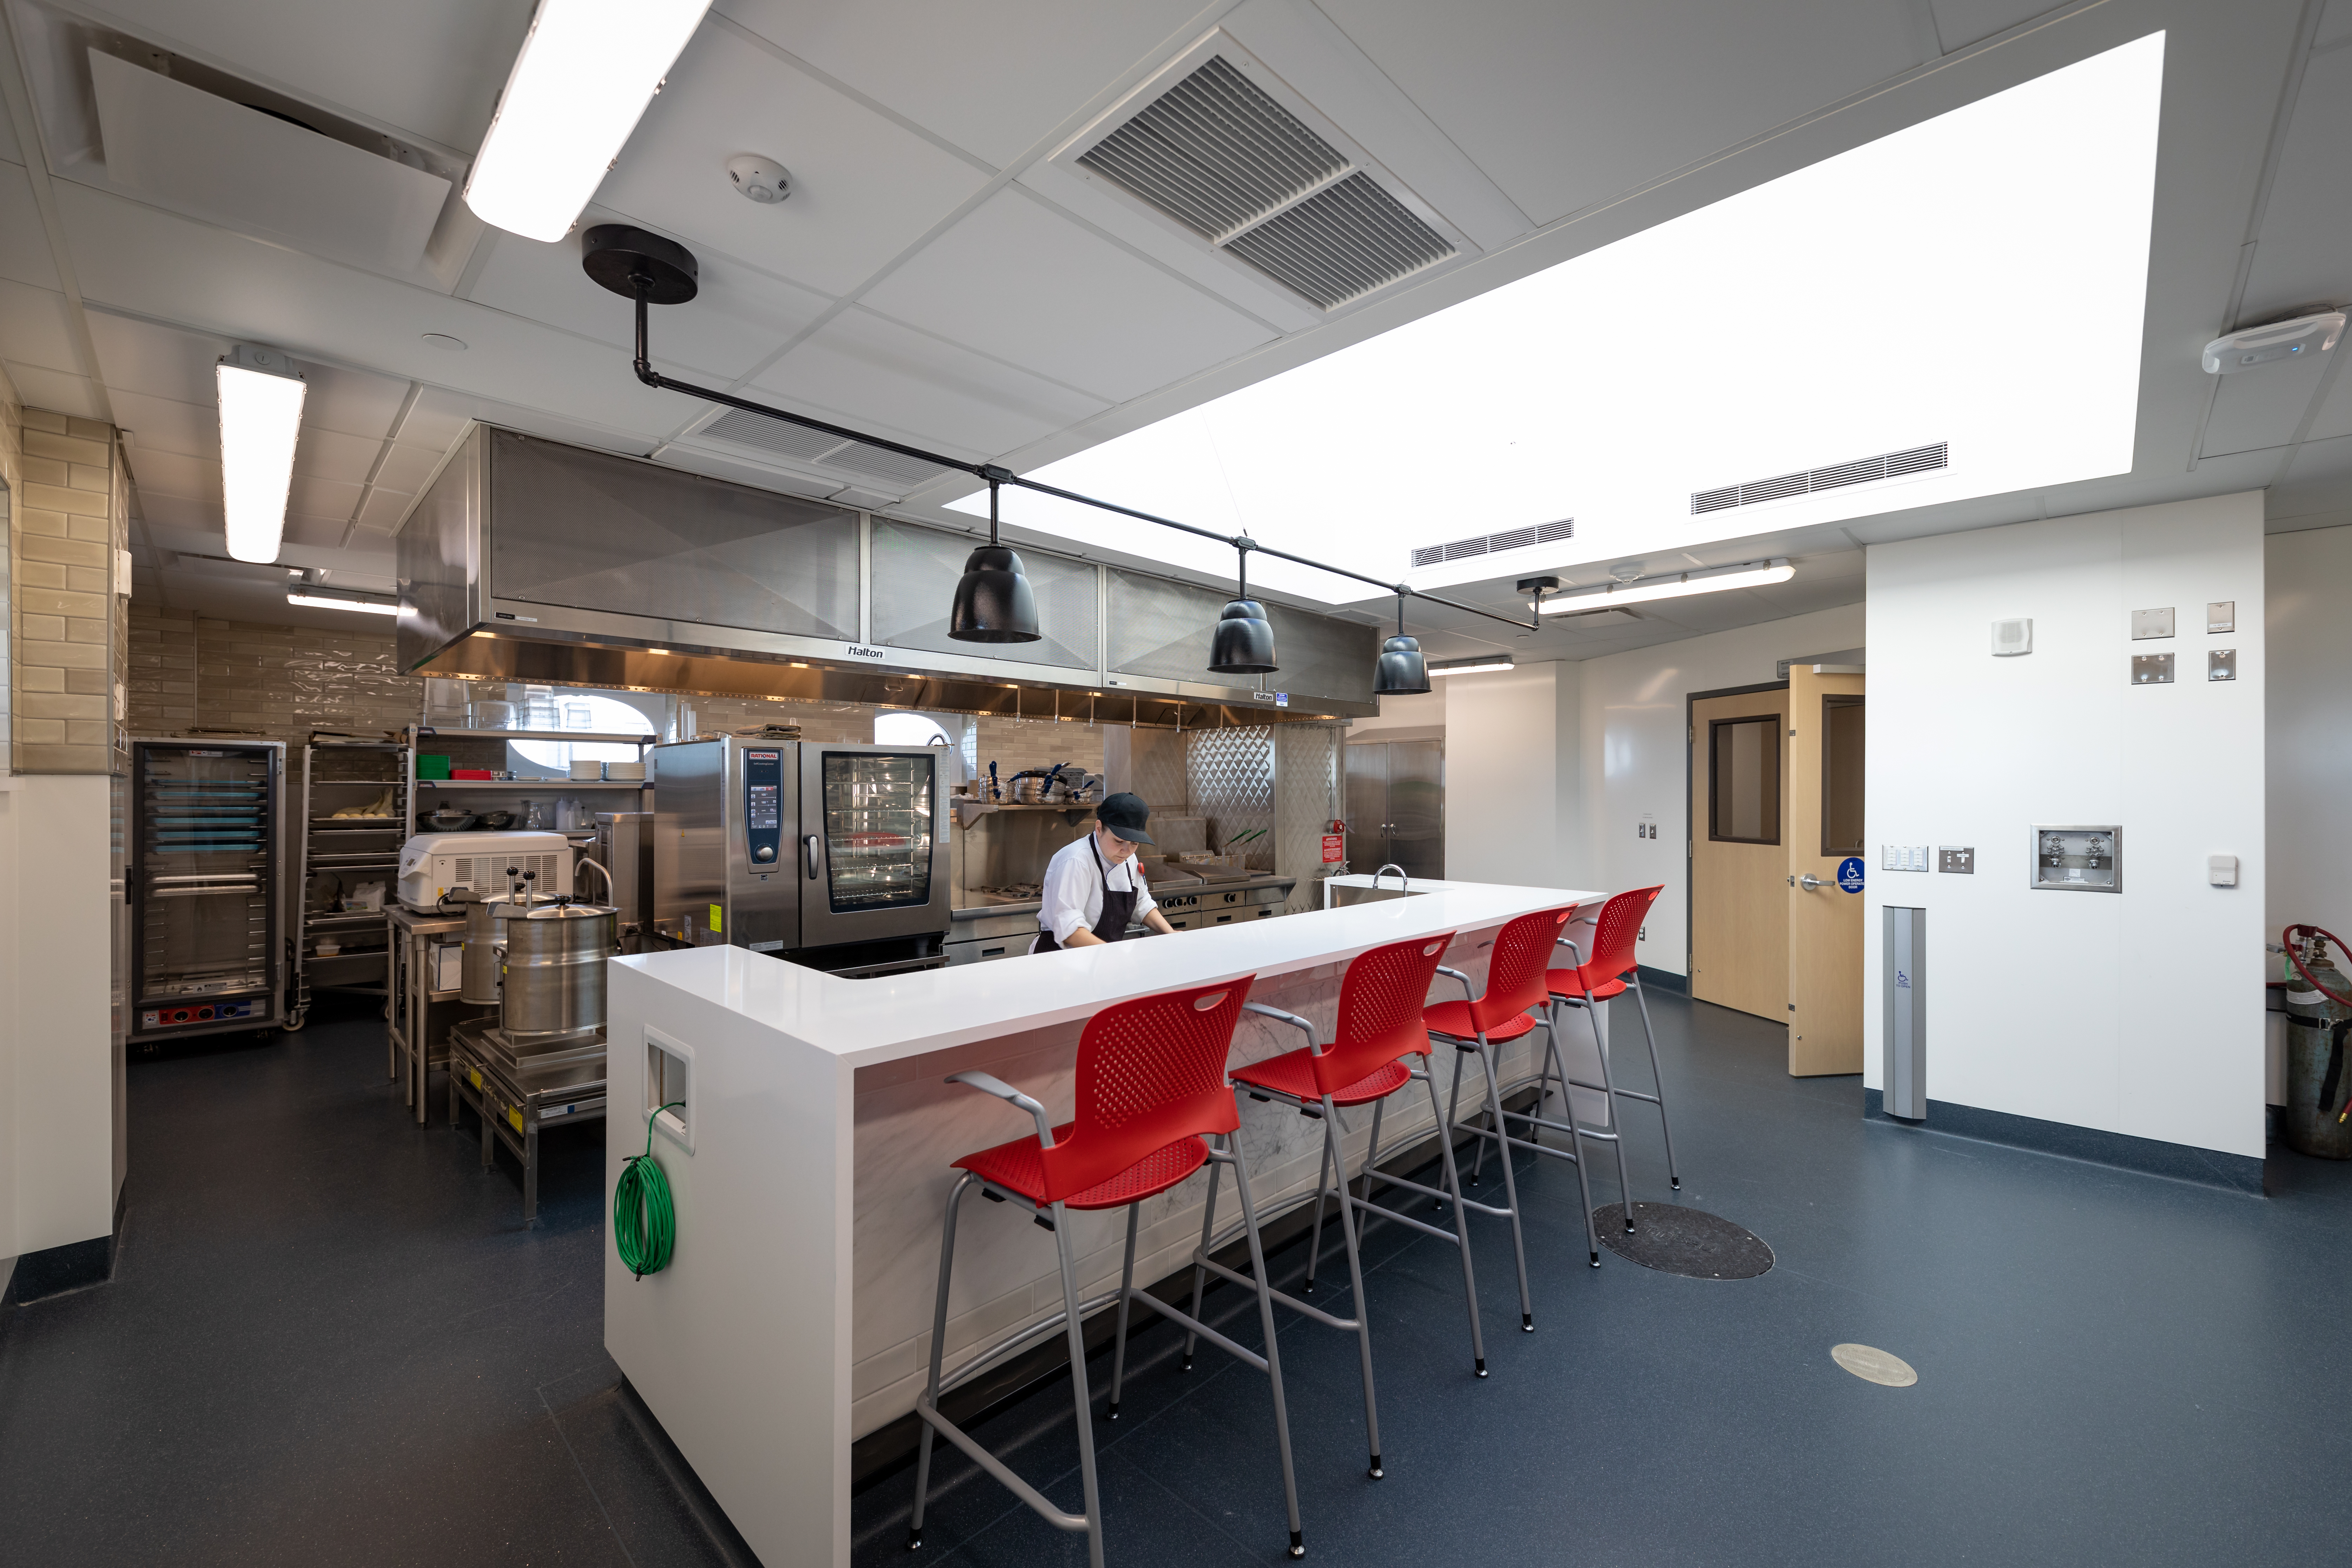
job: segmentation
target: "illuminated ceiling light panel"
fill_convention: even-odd
[[[466,202],[486,223],[529,238],[551,243],[565,237],[596,190],[709,7],[710,0],[541,0],[464,191]]]
[[[1790,581],[1795,574],[1787,561],[1775,559],[1771,562],[1635,580],[1591,591],[1570,594],[1545,600],[1539,607],[1545,616],[1612,610],[1629,604],[1719,591],[1768,585]]]
[[[221,442],[226,544],[229,554],[241,562],[274,563],[279,551],[307,386],[283,353],[272,349],[242,344],[216,363],[216,386]]]
[[[402,607],[395,602],[351,596],[333,595],[313,592],[289,591],[286,601],[289,605],[398,616]]]
[[[1514,660],[1507,658],[1449,664],[1432,664],[1427,667],[1427,673],[1432,677],[1506,671],[1515,668]]]
[[[1948,468],[1796,496],[1772,507],[1775,531],[2128,471],[2132,463],[2165,40],[2154,33],[1505,285],[1035,470],[1043,481],[1425,588],[1550,573],[1575,587],[1607,582],[1606,564],[1741,538],[1759,525],[1738,510],[1695,514],[1691,498],[1735,476],[1803,473],[1936,439],[1966,457]],[[1224,546],[1008,489],[1007,523],[1215,578],[1228,568]],[[1435,538],[1505,535],[1572,515],[1575,537],[1415,568],[1411,552]],[[1259,554],[1253,583],[1311,602],[1356,605],[1379,597],[1360,585]],[[2064,323],[2065,353],[2031,376],[1997,351],[2026,325]],[[984,517],[984,493],[952,507]]]

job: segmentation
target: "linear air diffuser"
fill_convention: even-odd
[[[1416,547],[1412,551],[1412,566],[1417,569],[1478,556],[1539,544],[1561,542],[1574,537],[1574,519],[1560,520],[1433,545]]]
[[[1692,493],[1690,510],[1696,515],[1941,469],[1949,467],[1948,443],[1936,444],[1847,462],[1820,469],[1794,473]]]

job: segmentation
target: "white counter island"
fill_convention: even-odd
[[[1076,1042],[1087,1018],[1116,1001],[1255,974],[1252,998],[1307,1016],[1328,1035],[1345,963],[1369,948],[1454,931],[1446,963],[1484,985],[1486,952],[1498,927],[1519,913],[1600,900],[1589,891],[1424,881],[1404,897],[1159,938],[876,979],[842,979],[729,946],[613,959],[610,963],[608,1184],[646,1144],[649,1110],[665,1099],[688,1102],[658,1123],[652,1147],[675,1194],[677,1243],[667,1270],[636,1280],[605,1247],[605,1338],[610,1353],[769,1568],[848,1563],[850,1443],[910,1411],[927,1367],[941,1215],[954,1158],[1029,1131],[1029,1119],[993,1098],[942,1081],[949,1073],[984,1068],[1067,1119]],[[1054,1240],[1013,1206],[971,1202],[962,1211],[946,1363],[1060,1309]],[[1320,1131],[1294,1113],[1245,1101],[1241,1144],[1261,1206],[1271,1208],[1316,1182]],[[1137,1282],[1158,1279],[1190,1261],[1206,1173],[1144,1205]],[[1097,1295],[1118,1273],[1123,1214],[1074,1215],[1082,1293]],[[1297,1033],[1246,1014],[1233,1051],[1238,1062],[1295,1047]],[[1400,1096],[1382,1133],[1382,1148],[1402,1149],[1431,1127],[1425,1102]],[[1526,1072],[1536,1034],[1503,1054],[1505,1080]],[[1599,1097],[1580,1096],[1580,1109],[1595,1126],[1606,1121]],[[1460,985],[1440,975],[1432,1001],[1458,997]],[[1454,1068],[1447,1051],[1434,1058],[1442,1093]],[[1507,1246],[1488,1242],[1494,1267],[1507,1269]],[[1360,1156],[1366,1131],[1360,1118],[1349,1149]]]

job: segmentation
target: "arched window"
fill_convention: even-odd
[[[556,723],[547,727],[596,732],[639,734],[654,733],[659,727],[642,710],[616,699],[590,692],[560,689],[551,693]],[[568,773],[572,763],[588,761],[636,761],[641,754],[637,745],[613,742],[520,740],[509,742],[517,764],[544,770],[560,776]]]

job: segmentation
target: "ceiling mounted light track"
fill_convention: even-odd
[[[1525,620],[1259,543],[1244,535],[1228,535],[1020,477],[999,466],[955,458],[664,375],[653,368],[648,340],[649,305],[689,302],[698,293],[698,268],[693,254],[673,241],[630,225],[600,225],[583,236],[583,268],[601,286],[635,302],[635,374],[644,385],[681,394],[980,479],[991,487],[991,542],[972,552],[950,608],[950,636],[967,641],[1031,641],[1039,637],[1034,599],[1018,556],[999,542],[997,491],[1006,484],[1223,543],[1243,555],[1238,590],[1213,630],[1210,669],[1218,674],[1268,673],[1276,670],[1271,627],[1263,606],[1246,595],[1246,555],[1251,550],[1396,594],[1400,604],[1400,635],[1383,649],[1381,671],[1396,657],[1398,678],[1421,662],[1418,643],[1402,634],[1402,602],[1408,596],[1527,630],[1538,629],[1534,615]]]

